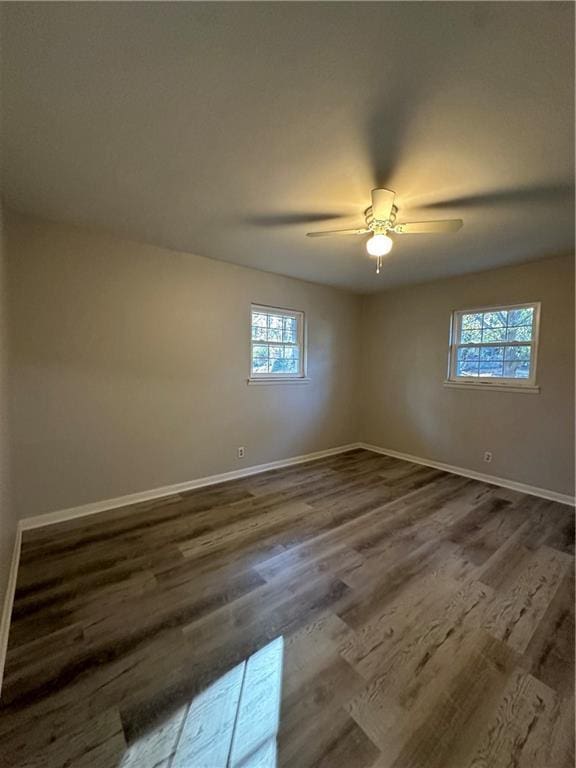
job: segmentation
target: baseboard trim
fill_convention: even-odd
[[[154,500],[160,498],[175,495],[182,492],[246,477],[275,469],[286,467],[335,455],[362,447],[358,443],[352,443],[346,445],[259,465],[255,465],[242,469],[204,477],[189,481],[92,503],[20,519],[20,526],[23,531],[51,525],[121,507]]]
[[[575,499],[571,496],[464,468],[362,442],[356,442],[333,448],[232,471],[204,477],[193,480],[78,506],[20,519],[18,537],[24,531],[59,523],[113,509],[175,495],[182,492],[225,482],[338,454],[360,448],[414,463],[432,467],[455,474],[568,505],[575,506]]]
[[[0,696],[1,696],[3,677],[7,650],[11,616],[14,601],[20,557],[22,536],[22,528],[18,525],[16,532],[11,562],[6,590],[0,623]]]
[[[414,463],[434,468],[458,475],[466,477],[549,500],[559,502],[571,506],[576,506],[574,497],[554,491],[533,486],[503,478],[432,460],[361,442],[358,446],[364,449]]]

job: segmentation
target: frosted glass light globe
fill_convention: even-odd
[[[387,254],[391,251],[393,244],[393,240],[385,234],[374,234],[367,242],[366,246],[368,253],[372,256],[383,256]]]

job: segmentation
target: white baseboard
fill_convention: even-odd
[[[455,474],[531,495],[575,507],[575,499],[569,495],[550,490],[537,487],[464,468],[446,464],[432,460],[365,443],[359,443],[359,447],[378,453],[421,465],[427,466]]]
[[[346,452],[360,447],[359,442],[259,465],[255,465],[242,469],[209,476],[181,483],[78,506],[21,519],[20,524],[21,530],[28,530],[62,522],[116,508],[135,504],[173,495],[186,491],[216,484],[257,474],[279,468],[286,467]]]
[[[320,451],[205,477],[177,484],[162,487],[43,514],[22,519],[19,524],[20,532],[70,520],[125,506],[141,503],[191,490],[253,475],[272,470],[315,460],[360,448],[414,463],[428,466],[448,472],[513,490],[573,506],[575,502],[574,498],[566,494],[525,484],[472,470],[439,462],[362,442],[358,442]]]
[[[10,568],[0,623],[0,696],[1,694],[4,668],[7,650],[11,616],[15,593],[17,580],[17,575],[20,558],[22,535],[22,530],[18,524],[16,532]]]

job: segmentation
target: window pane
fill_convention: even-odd
[[[530,341],[532,338],[532,326],[519,326],[515,327],[508,327],[507,332],[507,341]]]
[[[511,326],[532,325],[534,309],[532,308],[520,308],[522,309],[510,310],[508,314],[508,324]]]
[[[268,373],[268,358],[257,358],[253,360],[252,367],[252,373]]]
[[[281,359],[277,359],[273,361],[272,368],[271,372],[276,374],[279,373],[298,373],[298,360]]]
[[[282,342],[282,329],[274,328],[268,328],[268,341],[273,342]]]
[[[479,375],[483,377],[501,377],[503,370],[503,362],[480,362],[479,369]]]
[[[480,347],[465,347],[458,349],[458,360],[467,361],[478,360],[480,356]]]
[[[462,330],[461,337],[461,343],[478,343],[482,341],[482,334],[480,330]]]
[[[275,315],[269,315],[268,327],[272,329],[276,329],[281,331],[283,327],[283,317]]]
[[[483,328],[494,328],[505,327],[507,324],[508,312],[504,310],[504,311],[491,312],[487,312],[483,314]]]
[[[504,347],[483,347],[480,351],[480,362],[501,362],[504,358]]]
[[[283,341],[289,343],[295,343],[297,340],[297,335],[296,322],[294,318],[284,318]]]
[[[506,328],[487,328],[485,327],[482,332],[482,342],[486,343],[490,343],[504,341],[506,340]]]
[[[530,365],[529,361],[513,361],[504,363],[504,376],[508,378],[529,378],[530,372]]]
[[[260,358],[268,358],[268,347],[263,345],[254,345],[252,349],[253,359]]]
[[[259,341],[267,341],[267,331],[266,327],[256,326],[252,326],[252,339]]]
[[[457,375],[463,377],[478,376],[479,361],[458,360],[457,365]]]
[[[512,347],[507,347],[505,354],[505,360],[509,361],[516,360],[524,360],[529,361],[531,354],[531,346],[514,346]]]
[[[283,356],[283,347],[281,346],[269,345],[268,349],[269,351],[269,357],[272,358],[282,358]]]
[[[253,311],[252,314],[252,325],[256,326],[267,327],[267,316],[266,314]]]
[[[462,315],[462,324],[461,326],[463,330],[473,329],[477,329],[481,328],[482,324],[482,313],[471,313]]]

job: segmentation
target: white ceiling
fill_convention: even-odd
[[[3,3],[3,192],[8,206],[40,215],[94,226],[138,240],[363,292],[547,256],[573,248],[573,107],[574,4],[568,3],[328,3],[20,3]],[[385,186],[398,191],[399,220],[462,217],[465,222],[462,232],[441,236],[399,236],[379,278],[360,238],[307,240],[307,230],[359,226],[373,186]]]

